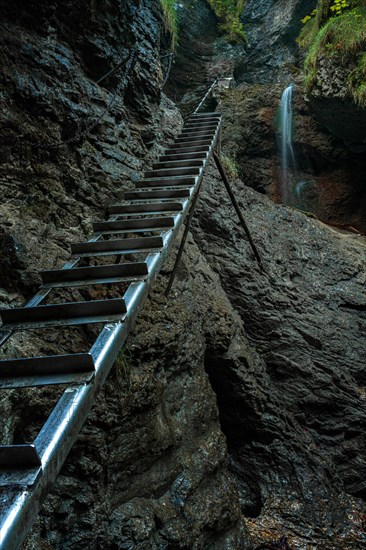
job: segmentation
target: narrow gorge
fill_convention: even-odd
[[[17,526],[4,519],[12,491],[32,492],[32,486],[14,480],[19,470],[16,455],[9,475],[5,450],[33,443],[59,400],[71,388],[63,384],[7,389],[2,360],[87,353],[104,324],[59,325],[7,333],[0,327],[0,550],[51,550],[102,549],[121,550],[348,550],[366,548],[366,2],[362,0],[137,0],[0,0],[0,100],[1,118],[0,141],[0,312],[31,304],[42,283],[40,272],[71,266],[74,243],[95,240],[95,222],[108,220],[114,205],[133,195],[158,168],[157,160],[176,148],[192,113],[213,82],[218,82],[198,113],[221,113],[221,135],[216,147],[261,260],[259,265],[213,160],[209,160],[202,182],[195,210],[170,294],[166,292],[179,248],[183,226],[133,325],[72,447],[54,483],[45,485],[35,507],[42,501],[41,511]],[[127,282],[56,288],[55,304],[122,298]],[[182,174],[179,186],[169,174],[159,185],[169,198],[184,187]],[[153,235],[144,229],[105,236],[103,241]],[[88,256],[80,259],[82,268],[109,263],[102,255],[95,264]],[[114,265],[132,262],[132,254],[112,256]],[[200,164],[186,151],[193,168]]]

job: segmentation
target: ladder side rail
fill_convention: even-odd
[[[89,384],[71,386],[65,390],[37,437],[34,443],[42,462],[42,474],[31,487],[14,488],[10,487],[0,488],[0,550],[15,550],[21,546],[29,532],[36,517],[82,427],[93,404],[97,394],[102,387],[125,341],[136,318],[144,303],[150,289],[165,261],[178,235],[180,229],[188,213],[192,199],[199,188],[207,165],[211,159],[219,134],[221,121],[212,139],[209,153],[198,175],[190,196],[184,203],[183,211],[175,216],[176,222],[172,230],[163,232],[164,246],[160,252],[150,253],[146,259],[149,273],[145,281],[130,284],[125,295],[127,311],[124,321],[105,325],[90,351],[95,363],[95,376]]]

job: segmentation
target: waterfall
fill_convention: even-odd
[[[284,204],[288,203],[291,194],[290,181],[290,169],[296,172],[295,156],[292,141],[292,120],[293,116],[292,109],[292,105],[293,85],[289,85],[283,92],[280,105],[280,129],[281,169],[281,197]]]

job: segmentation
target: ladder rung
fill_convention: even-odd
[[[200,167],[190,166],[185,166],[187,167],[179,168],[159,169],[145,172],[145,178],[152,178],[169,177],[189,175],[198,175],[200,171]]]
[[[158,203],[136,204],[127,204],[129,205],[122,204],[112,205],[108,208],[109,214],[127,214],[125,215],[132,214],[157,213],[161,213],[165,211],[181,211],[183,207],[182,203],[178,202],[156,202]]]
[[[193,119],[202,118],[206,119],[207,118],[215,118],[213,117],[219,118],[221,117],[221,113],[219,112],[202,112],[198,113],[194,113],[190,115],[189,119]]]
[[[71,243],[71,248],[72,254],[81,256],[102,255],[108,254],[112,255],[127,254],[158,249],[163,247],[163,239],[159,236],[152,237],[144,237],[124,239],[114,240],[102,240],[90,242]]]
[[[124,299],[110,299],[106,300],[98,300],[86,302],[75,302],[59,304],[53,304],[42,306],[7,309],[0,310],[3,323],[2,330],[16,330],[40,328],[50,326],[69,326],[83,324],[108,322],[121,320],[126,312],[126,305]]]
[[[55,287],[82,286],[88,284],[111,284],[119,282],[134,280],[137,277],[142,277],[148,274],[147,264],[143,262],[136,263],[116,264],[87,267],[79,267],[68,269],[52,270],[42,271],[41,274],[44,286]]]
[[[195,138],[191,140],[185,138],[181,139],[183,140],[177,139],[174,144],[174,147],[181,146],[185,148],[188,147],[193,147],[197,148],[199,146],[204,145],[211,146],[213,137],[211,135],[208,139],[204,138],[200,139],[199,138]]]
[[[187,138],[189,139],[205,137],[209,137],[213,136],[214,132],[213,128],[212,130],[202,129],[204,130],[185,130],[179,135],[178,139]]]
[[[198,117],[194,118],[191,118],[186,121],[183,127],[186,127],[192,125],[206,125],[217,124],[219,121],[220,117],[202,117],[205,119],[202,121],[197,120]]]
[[[204,117],[199,116],[187,120],[187,121],[185,126],[191,126],[189,125],[196,124],[202,124],[215,123],[219,123],[221,118],[222,117]]]
[[[161,160],[153,165],[154,170],[155,169],[174,168],[178,168],[188,166],[193,167],[191,166],[201,167],[203,163],[203,159],[191,158],[190,159],[176,160],[171,160],[163,161]]]
[[[171,154],[183,154],[190,153],[203,152],[207,154],[208,153],[210,149],[209,145],[198,145],[194,146],[190,145],[186,146],[182,145],[173,145],[173,146],[165,151],[164,155]]]
[[[42,463],[38,453],[34,445],[30,444],[26,444],[22,445],[10,445],[0,446],[0,470],[10,470],[20,468],[33,468],[40,467]]]
[[[34,445],[9,445],[5,446],[0,446],[0,487],[8,487],[13,488],[16,486],[24,487],[33,485],[42,473],[42,464],[38,453]]]
[[[182,131],[191,131],[202,129],[216,129],[219,122],[218,120],[214,120],[216,121],[208,122],[210,121],[204,122],[192,122],[188,123],[183,127]]]
[[[148,190],[142,190],[124,193],[124,198],[127,200],[139,200],[160,199],[183,198],[188,198],[190,195],[190,189],[186,189],[170,189]]]
[[[167,178],[145,179],[139,181],[135,184],[137,188],[146,187],[161,187],[159,186],[171,187],[183,185],[185,186],[189,185],[193,186],[195,183],[195,177],[178,177],[174,178]]]
[[[194,136],[186,136],[182,135],[181,137],[176,138],[175,143],[179,144],[184,142],[185,143],[196,143],[194,142],[200,143],[203,141],[209,141],[210,144],[213,138],[213,134],[206,134],[208,133],[200,135]]]
[[[150,231],[155,231],[159,229],[174,226],[174,217],[162,217],[138,219],[109,221],[95,222],[93,226],[95,232],[99,232],[128,231],[134,232],[135,230]]]
[[[204,132],[208,134],[214,134],[216,130],[218,125],[216,124],[212,126],[205,125],[201,127],[199,126],[190,126],[186,128],[183,129],[182,134],[189,136],[193,136],[197,134],[201,134]]]
[[[0,361],[0,388],[5,389],[42,386],[46,385],[72,383],[85,383],[91,380],[94,374],[95,368],[94,362],[92,356],[88,353],[81,354],[70,354],[70,355],[15,359]]]
[[[197,158],[198,159],[203,159],[203,160],[207,157],[207,153],[205,152],[196,152],[194,151],[190,153],[172,154],[166,154],[160,158],[160,161],[164,161],[183,160],[188,160]]]

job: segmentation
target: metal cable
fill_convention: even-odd
[[[171,53],[161,57],[161,59],[169,57],[168,58],[168,65],[166,75],[162,85],[161,88],[165,88],[164,87],[169,77],[172,66],[172,63],[174,54],[172,53]]]
[[[184,117],[184,121],[185,121],[194,113],[198,111],[198,110],[208,97],[213,90],[219,79],[215,79],[211,84],[209,84],[200,98],[190,112]]]
[[[14,140],[10,145],[14,146],[20,143],[24,143],[37,149],[53,149],[61,146],[79,143],[81,141],[87,137],[91,132],[101,121],[109,111],[116,99],[118,95],[123,94],[127,86],[129,77],[137,60],[137,49],[133,49],[130,53],[126,61],[126,69],[124,74],[111,99],[105,108],[95,121],[90,123],[85,129],[79,132],[74,136],[68,139],[50,143],[41,143],[31,142],[22,136]],[[6,145],[8,144],[3,142],[2,145]]]

